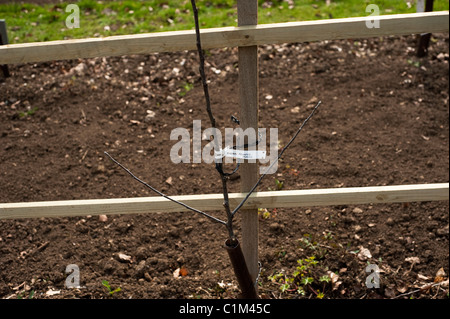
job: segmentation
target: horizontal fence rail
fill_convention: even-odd
[[[318,189],[262,192],[254,193],[243,207],[248,209],[261,208],[279,208],[366,204],[436,201],[449,200],[449,183],[438,183],[436,184],[425,184],[390,186]],[[0,219],[36,218],[49,217],[71,217],[76,216],[148,213],[163,212],[182,212],[188,210],[161,196],[152,197],[101,199],[11,203],[0,203]],[[205,211],[223,210],[223,194],[206,194],[202,195],[191,195],[173,196],[173,198],[195,208]],[[231,207],[236,207],[246,195],[241,193],[231,193],[229,197]]]
[[[388,15],[296,22],[269,24],[263,24],[252,26],[216,28],[205,29],[201,30],[202,45],[204,49],[230,47],[317,41],[327,40],[374,37],[392,35],[404,35],[424,33],[449,32],[449,11],[444,11],[434,12]],[[0,47],[0,64],[12,64],[110,56],[115,56],[139,54],[147,54],[159,52],[171,52],[196,49],[195,30],[164,32],[82,39],[4,45]],[[366,22],[378,19],[380,28],[368,28]]]

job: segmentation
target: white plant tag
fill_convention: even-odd
[[[228,147],[218,152],[215,152],[215,158],[218,159],[225,157],[230,157],[238,159],[256,160],[257,159],[265,159],[266,155],[266,151],[252,150],[238,150],[230,149]]]

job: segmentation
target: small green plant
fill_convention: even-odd
[[[328,231],[318,235],[305,233],[298,241],[299,245],[298,249],[302,256],[297,258],[297,265],[286,265],[291,270],[287,271],[283,270],[274,272],[267,280],[276,285],[283,295],[290,296],[294,295],[295,297],[302,296],[320,299],[326,298],[328,294],[332,294],[342,282],[339,279],[339,273],[328,268],[326,256],[335,249],[339,249],[342,253],[349,252],[346,248],[337,242],[332,232]],[[283,249],[277,252],[279,258],[280,251],[287,252]]]
[[[19,114],[18,114],[20,118],[22,118],[33,115],[38,109],[39,108],[35,107],[33,108],[28,110],[24,112],[19,112]]]
[[[286,256],[287,252],[285,249],[280,249],[277,253],[277,257],[280,261],[281,260]]]
[[[187,82],[183,84],[181,88],[181,91],[178,92],[178,95],[181,97],[185,96],[186,94],[194,88],[194,84]]]
[[[277,180],[279,179],[275,179],[276,187],[277,190],[282,190],[284,186],[284,182],[282,181]]]
[[[326,283],[330,282],[331,278],[327,275],[325,275],[319,278],[320,283],[321,282],[325,282]]]
[[[284,182],[277,179],[275,179],[275,188],[273,189],[272,187],[268,187],[267,190],[270,191],[282,190],[284,187]]]
[[[314,281],[315,280],[311,277],[305,277],[301,279],[301,284],[307,286],[305,285],[309,285],[313,283]]]
[[[269,211],[265,208],[258,208],[258,214],[262,219],[266,219],[270,218],[271,215]]]
[[[120,289],[122,288],[118,287],[114,289],[111,286],[108,281],[104,280],[103,279],[102,284],[103,286],[107,288],[109,295],[112,296],[117,292],[119,292],[122,290]]]
[[[324,239],[327,240],[332,240],[333,238],[333,236],[331,232],[327,232],[329,233],[324,234]]]
[[[25,291],[22,292],[17,295],[17,299],[25,299],[25,296],[27,300],[28,299],[32,299],[34,295],[35,291],[33,290],[31,290],[28,294],[28,296],[26,296],[26,293]]]
[[[315,260],[315,256],[312,256],[305,259],[300,259],[296,261],[299,265],[293,275],[300,278],[303,284],[310,284],[313,282],[313,278],[309,277],[305,277],[310,274],[310,269],[318,264],[318,260]]]
[[[275,208],[270,211],[268,209],[264,208],[258,208],[258,216],[264,220],[276,217],[278,212],[277,208]]]
[[[306,291],[310,290],[314,292],[317,298],[323,298],[324,296],[325,284],[323,287],[322,292],[316,292],[312,287],[315,281],[314,276],[314,269],[319,263],[313,255],[304,259],[297,260],[298,265],[295,270],[291,276],[286,275],[283,271],[268,277],[269,280],[280,285],[280,291],[283,293],[295,293],[301,295],[305,295]],[[318,282],[322,282],[326,283],[330,282],[330,278],[327,276],[321,276]]]
[[[304,234],[302,238],[299,241],[300,247],[304,249],[309,249],[313,251],[315,256],[319,259],[323,259],[328,252],[326,247],[323,246],[314,239],[312,235],[308,234]],[[329,233],[323,238],[328,239],[332,238],[332,237],[331,233]]]
[[[413,61],[412,59],[408,59],[408,60],[407,62],[412,65],[418,68],[420,67],[420,61]]]
[[[285,283],[281,284],[280,289],[282,293],[283,291],[283,293],[287,291],[290,287],[290,284],[288,283]]]

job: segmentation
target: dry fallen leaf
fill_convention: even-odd
[[[46,295],[50,296],[57,295],[61,293],[61,290],[55,290],[49,289],[46,293]]]
[[[18,290],[22,288],[22,287],[26,285],[26,282],[25,281],[21,283],[21,284],[17,286],[12,288],[14,290]]]
[[[364,260],[372,258],[371,252],[366,248],[365,248],[362,246],[360,246],[360,251],[357,256],[360,260]]]
[[[403,293],[404,293],[409,289],[405,286],[401,287],[398,287],[396,288],[398,292]]]
[[[333,291],[337,289],[342,283],[342,281],[339,281],[339,276],[333,272],[332,271],[328,271],[327,273],[331,280],[332,286],[333,287],[332,289]]]
[[[412,264],[419,264],[420,262],[420,261],[419,257],[409,257],[405,258],[405,260],[406,262],[410,262]]]
[[[131,259],[132,257],[128,255],[121,253],[120,254],[119,252],[118,257],[120,260],[121,261],[126,261],[130,262],[132,261]]]
[[[430,278],[420,274],[419,275],[418,273],[417,278],[421,280],[426,281],[430,280]]]
[[[347,272],[347,268],[341,268],[339,271],[339,273],[343,273]]]
[[[440,283],[440,286],[446,288],[450,287],[449,286],[449,279],[447,279],[447,280]]]
[[[420,287],[420,291],[428,293],[431,288],[433,287],[433,283],[429,283],[425,284]]]
[[[188,272],[186,268],[185,267],[181,267],[180,270],[180,275],[183,276],[187,276],[188,274]]]
[[[440,268],[436,274],[434,281],[434,283],[436,283],[444,281],[446,274],[443,268]]]

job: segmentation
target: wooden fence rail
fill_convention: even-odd
[[[449,200],[449,183],[437,183],[435,184],[425,184],[366,187],[317,189],[261,192],[254,193],[243,207],[247,209],[327,206],[342,205],[371,204]],[[0,219],[34,218],[49,217],[68,217],[107,214],[126,214],[168,212],[183,212],[187,209],[169,200],[159,196],[154,197],[126,198],[78,200],[8,203],[0,203]],[[190,195],[172,196],[177,200],[204,211],[223,211],[223,194],[203,194],[201,195]],[[230,207],[236,207],[245,196],[245,193],[231,193],[230,198]]]
[[[390,35],[403,35],[449,31],[449,12],[445,11],[377,16],[380,22],[380,28],[368,28],[365,22],[373,20],[374,16],[350,18],[269,24],[262,24],[254,26],[246,26],[201,29],[202,45],[204,49],[272,44],[319,41],[326,40],[376,37]],[[14,64],[58,60],[141,54],[148,54],[158,52],[170,52],[196,49],[195,30],[182,31],[151,33],[95,38],[54,41],[4,45],[0,47],[0,64]]]

